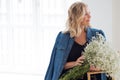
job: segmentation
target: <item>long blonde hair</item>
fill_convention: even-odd
[[[74,3],[73,3],[70,7],[68,11],[68,19],[66,23],[67,28],[65,32],[66,34],[66,32],[70,32],[70,36],[72,37],[76,37],[80,35],[81,33],[81,29],[80,25],[81,27],[80,21],[81,23],[85,14],[85,12],[87,5],[81,2],[76,2]]]

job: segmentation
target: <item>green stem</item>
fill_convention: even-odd
[[[59,80],[76,80],[82,77],[83,77],[83,75],[89,71],[90,66],[86,61],[83,65],[79,66],[77,66],[71,69],[62,75]]]

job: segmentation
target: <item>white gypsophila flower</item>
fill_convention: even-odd
[[[97,34],[97,36],[92,38],[92,41],[88,44],[87,45],[83,53],[83,54],[90,65],[93,65],[99,68],[104,72],[108,74],[114,78],[115,80],[119,80],[117,79],[119,75],[120,77],[120,53],[116,52],[109,44],[101,34]]]

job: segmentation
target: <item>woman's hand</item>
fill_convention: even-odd
[[[81,56],[75,61],[67,62],[64,67],[64,69],[67,69],[72,68],[78,65],[82,65],[82,64],[84,61],[85,57],[83,55]]]
[[[83,55],[79,57],[75,62],[75,66],[80,65],[82,65],[84,62],[85,57]]]
[[[95,71],[98,72],[96,71],[101,71],[100,68],[96,68],[95,66],[91,65],[90,67],[90,71]]]

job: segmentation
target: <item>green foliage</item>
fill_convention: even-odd
[[[84,74],[89,71],[90,66],[86,61],[83,65],[79,66],[77,66],[71,69],[62,75],[59,80],[76,80],[82,77],[83,77]]]

